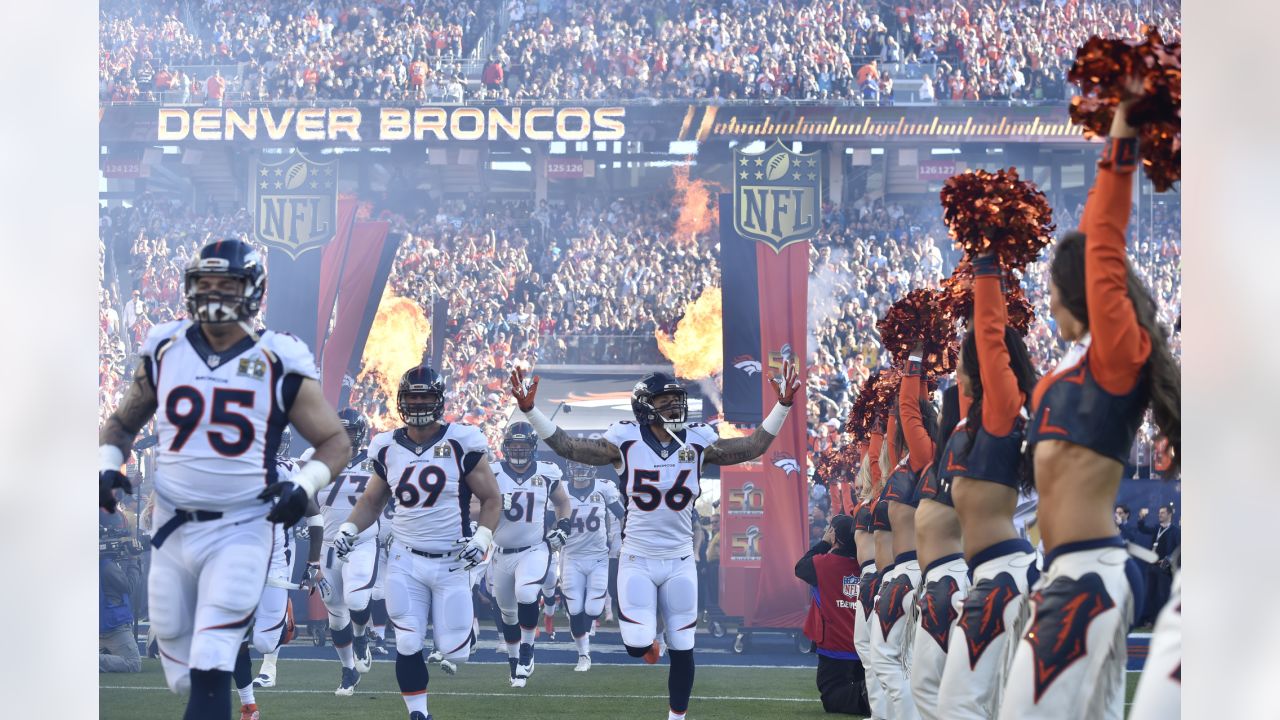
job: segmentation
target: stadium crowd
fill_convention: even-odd
[[[661,362],[653,340],[656,329],[671,334],[689,302],[720,282],[714,232],[676,240],[676,213],[667,195],[633,199],[585,199],[576,205],[503,200],[447,201],[434,210],[394,219],[407,232],[388,281],[394,294],[414,300],[428,315],[436,292],[445,292],[450,308],[442,370],[454,380],[447,416],[481,425],[494,439],[505,416],[504,369],[512,363]],[[908,288],[931,286],[948,276],[958,259],[932,203],[909,205],[863,200],[824,210],[824,228],[812,247],[808,392],[811,458],[836,442],[857,388],[871,371],[886,364],[874,326],[887,307]],[[194,250],[211,238],[244,235],[250,230],[247,212],[196,214],[178,202],[144,196],[133,207],[102,210],[100,225],[100,380],[102,413],[117,404],[139,343],[152,325],[182,316],[181,273]],[[1158,295],[1161,322],[1172,328],[1180,314],[1180,211],[1171,198],[1134,223],[1140,229],[1131,252],[1136,270]],[[1057,350],[1042,263],[1032,265],[1023,283],[1040,319],[1027,341],[1042,373]],[[350,401],[373,417],[387,416],[386,398],[371,378],[353,385]],[[1056,213],[1059,228],[1073,227],[1081,207]],[[1174,353],[1180,350],[1180,333],[1173,333]]]
[[[765,0],[673,0],[663,3],[497,0],[372,0],[362,5],[325,1],[217,0],[186,16],[174,0],[115,0],[102,6],[100,21],[100,97],[112,101],[155,100],[220,103],[227,100],[338,99],[409,102],[422,101],[661,98],[850,100],[893,103],[895,80],[918,79],[917,101],[1065,100],[1064,76],[1078,46],[1092,34],[1136,37],[1145,23],[1159,28],[1166,38],[1181,36],[1181,19],[1177,0],[1137,4],[1112,0],[1066,0],[1044,3],[993,3],[988,0],[914,0],[892,3],[823,0],[776,4]],[[489,57],[482,70],[468,77],[460,61],[483,49]],[[480,48],[482,37],[506,26],[492,48]]]

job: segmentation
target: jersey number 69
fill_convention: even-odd
[[[435,465],[429,465],[422,468],[415,483],[412,478],[416,468],[410,467],[406,468],[396,487],[395,494],[398,504],[404,508],[433,506],[445,486],[447,479],[444,471]]]

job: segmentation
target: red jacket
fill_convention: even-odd
[[[796,564],[796,576],[810,584],[811,605],[803,627],[804,635],[817,644],[818,654],[836,659],[853,660],[859,659],[853,643],[860,574],[860,567],[856,556],[830,553],[831,546],[825,542],[819,542]]]

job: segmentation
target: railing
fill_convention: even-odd
[[[632,364],[663,363],[667,361],[658,348],[655,338],[652,334],[639,336],[595,335],[544,335],[539,338],[538,362],[548,364]]]

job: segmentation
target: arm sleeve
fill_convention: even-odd
[[[909,465],[911,470],[918,473],[931,461],[934,453],[933,441],[925,428],[919,402],[925,384],[919,361],[911,361],[899,387],[899,405],[905,439],[910,455]]]
[[[878,489],[881,485],[882,481],[879,459],[884,438],[884,434],[879,432],[872,432],[870,438],[868,449],[870,463],[869,468],[874,488]]]
[[[891,468],[895,466],[901,458],[902,449],[894,446],[897,433],[897,418],[894,414],[890,414],[887,420],[886,429],[883,442],[889,443],[889,460]]]
[[[824,554],[830,551],[831,545],[824,541],[819,541],[798,561],[795,567],[795,573],[796,577],[813,586],[818,586],[818,577],[814,559],[816,555]]]
[[[1099,384],[1111,394],[1125,394],[1134,387],[1141,369],[1150,355],[1151,341],[1146,331],[1139,325],[1133,303],[1128,297],[1125,234],[1132,203],[1132,165],[1117,161],[1110,167],[1100,167],[1086,210],[1084,230],[1086,237],[1085,255],[1086,293],[1092,342],[1089,350],[1091,368]],[[1107,141],[1119,147],[1118,140]]]
[[[1008,323],[1006,302],[1001,287],[1000,269],[995,254],[974,259],[974,331],[978,353],[983,394],[982,425],[987,433],[999,437],[1008,435],[1014,425],[1024,398],[1018,387],[1017,379],[1010,365],[1011,360],[1005,341],[1005,329]]]

